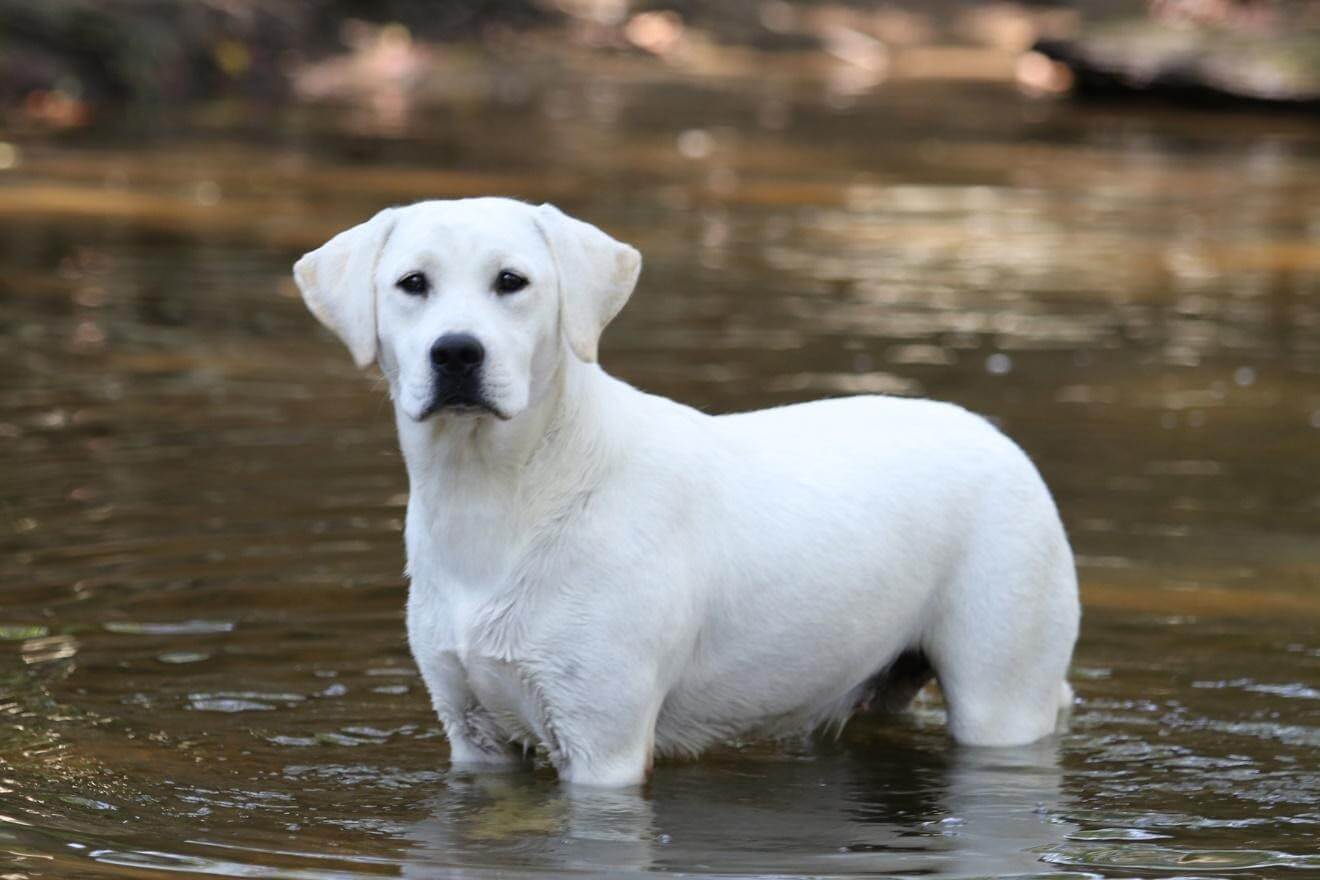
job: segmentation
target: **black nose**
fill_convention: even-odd
[[[430,358],[435,368],[446,375],[456,377],[466,376],[474,372],[484,360],[484,348],[477,338],[468,333],[456,333],[443,336],[434,343],[430,352]]]

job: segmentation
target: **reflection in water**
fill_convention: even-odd
[[[951,749],[946,760],[915,754],[877,756],[868,745],[827,749],[824,755],[730,765],[715,773],[699,765],[662,768],[647,793],[606,791],[541,784],[523,775],[492,775],[452,778],[427,819],[408,828],[405,836],[417,846],[408,855],[404,876],[430,876],[437,866],[470,867],[476,875],[492,865],[565,875],[585,869],[627,874],[654,871],[715,872],[720,864],[735,864],[746,874],[791,871],[815,876],[923,873],[962,877],[1036,873],[1041,869],[1040,854],[1062,844],[1073,826],[1051,818],[1062,813],[1057,743],[1010,750]]]
[[[408,854],[403,876],[427,877],[439,866],[479,869],[495,865],[510,868],[520,867],[550,874],[586,869],[615,873],[641,872],[653,867],[658,836],[652,802],[637,792],[562,788],[552,785],[538,785],[520,774],[477,776],[451,780],[446,792],[431,805],[432,815],[408,829],[405,837],[417,845]]]
[[[1320,467],[1320,137],[1309,120],[1083,112],[976,86],[893,83],[838,100],[787,74],[696,85],[676,79],[598,82],[575,73],[472,62],[407,113],[302,106],[273,117],[222,104],[150,125],[135,119],[54,140],[18,135],[0,189],[0,470],[0,845],[5,876],[154,875],[161,871],[290,877],[681,872],[691,875],[1131,876],[1135,870],[1257,878],[1310,872],[1320,818],[1320,639],[1320,501],[1313,476]],[[637,295],[603,340],[607,368],[644,387],[719,412],[857,391],[942,396],[989,415],[1029,449],[1055,490],[1079,555],[1085,616],[1073,677],[1080,699],[1070,732],[1041,750],[996,754],[951,748],[934,705],[903,719],[859,719],[836,744],[734,744],[695,763],[663,764],[641,795],[565,791],[545,769],[495,777],[449,775],[444,744],[403,642],[400,532],[406,489],[385,397],[308,318],[287,275],[294,256],[388,202],[489,192],[553,200],[641,247],[648,262]]]

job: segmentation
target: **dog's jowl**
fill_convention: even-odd
[[[449,740],[453,762],[476,767],[521,761],[526,749],[543,746],[564,780],[617,787],[642,782],[656,755],[691,755],[732,736],[795,734],[844,720],[861,705],[896,709],[933,673],[947,702],[949,731],[962,744],[1021,745],[1052,734],[1071,693],[1065,677],[1080,619],[1074,563],[1054,502],[1025,453],[983,419],[948,403],[876,396],[836,399],[713,417],[611,378],[597,363],[598,337],[632,293],[642,263],[636,250],[550,206],[486,198],[427,202],[383,211],[298,260],[294,274],[310,310],[341,338],[360,367],[377,363],[387,380],[411,487],[406,523],[409,643]]]

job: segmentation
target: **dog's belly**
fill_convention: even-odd
[[[852,686],[847,685],[797,700],[773,699],[773,694],[759,694],[756,706],[727,691],[700,691],[680,688],[670,693],[657,719],[655,742],[656,752],[662,755],[696,755],[713,745],[742,737],[773,738],[805,734],[826,724],[845,721],[856,707],[863,691],[862,684]]]
[[[900,621],[891,626],[873,625],[866,635],[831,633],[836,639],[833,651],[790,656],[752,641],[729,645],[730,651],[688,671],[667,695],[656,722],[656,749],[661,754],[695,754],[716,743],[745,736],[770,738],[799,735],[846,721],[863,701],[875,696],[876,683],[888,666],[909,648],[914,634],[910,622]]]

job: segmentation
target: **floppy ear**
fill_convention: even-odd
[[[306,254],[295,263],[292,273],[310,311],[345,343],[358,367],[365,368],[376,359],[377,336],[374,275],[378,258],[395,223],[396,208],[388,208],[378,213],[368,221],[338,234],[319,248]]]
[[[587,363],[594,363],[597,359],[599,338],[604,328],[619,312],[633,291],[641,269],[641,256],[635,248],[615,240],[594,226],[567,216],[548,202],[535,210],[536,223],[547,241],[558,271],[561,324],[571,349],[578,358]]]

